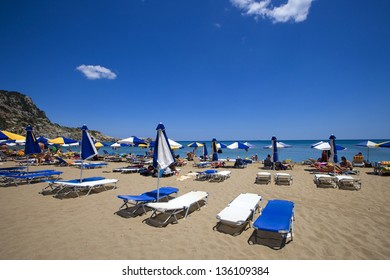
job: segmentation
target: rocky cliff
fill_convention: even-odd
[[[59,136],[62,136],[78,140],[80,140],[81,136],[80,128],[75,128],[62,126],[59,124],[53,123],[49,120],[44,111],[40,110],[34,103],[31,98],[21,93],[12,91],[0,90],[0,129],[5,130],[22,135],[25,135],[25,129],[27,125],[32,125],[36,136],[43,136],[49,138],[55,138]],[[107,136],[98,131],[90,130],[90,134],[96,139],[100,141],[115,141],[114,137]]]

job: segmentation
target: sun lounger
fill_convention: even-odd
[[[340,175],[335,177],[337,181],[336,180],[338,188],[341,189],[349,189],[360,190],[361,188],[361,180],[357,178],[353,178],[352,176],[342,175]]]
[[[209,180],[211,182],[215,181],[220,182],[221,182],[229,178],[230,178],[231,172],[232,171],[228,171],[224,170],[226,171],[221,171],[214,173],[211,174]]]
[[[99,162],[95,163],[89,162],[91,163],[85,163],[77,162],[73,164],[75,165],[75,166],[79,168],[87,169],[100,168],[104,166],[106,167],[108,164],[105,162]]]
[[[199,161],[201,160],[197,157],[194,157],[193,160],[193,166],[201,168],[204,168],[211,165],[213,163],[211,162],[205,162]]]
[[[278,248],[280,249],[285,245],[287,238],[291,238],[291,242],[293,240],[294,204],[293,202],[284,200],[270,200],[260,215],[253,224],[252,226],[255,230],[254,234],[255,242],[250,239],[248,242],[251,244],[257,243],[257,240],[259,231],[264,232],[278,233],[282,235],[282,243]]]
[[[197,172],[195,179],[198,180],[206,180],[210,179],[212,175],[218,172],[219,171],[212,169],[208,169],[210,170],[206,170],[201,172]]]
[[[255,183],[262,184],[267,184],[271,182],[271,173],[267,172],[259,172],[256,174],[256,178]]]
[[[46,187],[42,189],[41,193],[57,193],[61,191],[63,189],[67,187],[67,185],[66,184],[62,184],[62,182],[73,183],[89,182],[92,181],[104,180],[106,178],[97,176],[95,177],[90,177],[79,179],[75,179],[63,181],[53,180],[45,180],[43,181],[49,183],[50,184]]]
[[[113,189],[116,189],[116,183],[119,181],[116,179],[107,179],[103,178],[105,179],[95,180],[90,180],[79,182],[72,182],[72,180],[66,181],[62,181],[58,180],[53,183],[61,185],[61,189],[59,190],[55,196],[59,197],[62,196],[66,196],[71,193],[75,193],[79,198],[79,192],[83,191],[87,191],[86,196],[89,195],[92,190],[102,187],[106,190],[107,190],[106,185],[110,185],[112,184],[114,185]]]
[[[137,195],[119,195],[117,196],[118,198],[123,200],[124,203],[122,205],[119,209],[119,210],[125,207],[127,209],[131,207],[135,207],[132,209],[131,214],[137,213],[138,209],[142,208],[144,213],[148,212],[145,208],[146,204],[151,202],[155,202],[164,198],[167,198],[171,195],[176,194],[177,196],[178,190],[179,192],[178,188],[170,187],[162,187],[158,189],[157,189]]]
[[[315,174],[314,177],[314,182],[318,188],[319,187],[336,188],[337,188],[337,184],[336,183],[335,178],[336,177],[325,174]]]
[[[60,177],[58,176],[64,172],[52,170],[37,170],[39,171],[21,172],[11,172],[0,174],[0,180],[1,184],[6,185],[13,183],[16,185],[19,183],[25,182],[29,184],[34,181],[40,181],[46,179],[48,179],[55,176]]]
[[[364,156],[360,155],[355,155],[353,158],[353,159],[352,163],[353,167],[365,167],[365,163]]]
[[[254,218],[255,213],[261,208],[260,204],[262,197],[259,195],[251,193],[241,193],[232,201],[219,213],[217,215],[218,224],[213,229],[218,230],[221,226],[226,225],[230,227],[242,227],[241,231],[237,233],[237,231],[234,235],[241,233]]]
[[[25,166],[19,166],[15,167],[10,167],[0,168],[0,175],[2,174],[6,174],[10,172],[20,172],[24,170],[26,170],[27,167]]]
[[[153,223],[152,220],[160,226],[164,226],[168,224],[169,220],[172,218],[174,219],[174,223],[178,223],[177,215],[184,212],[184,220],[188,216],[191,206],[196,205],[199,210],[201,206],[200,206],[199,202],[203,201],[207,204],[208,197],[208,193],[203,191],[192,191],[180,196],[166,202],[161,202],[147,203],[146,205],[154,210],[151,216],[148,220],[149,222]],[[157,221],[158,213],[162,213],[167,214],[168,217],[162,221]]]
[[[276,173],[275,176],[275,184],[280,185],[291,185],[293,180],[292,175],[287,173]]]

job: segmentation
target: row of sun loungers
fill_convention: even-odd
[[[17,185],[21,183],[25,183],[29,184],[33,182],[40,181],[45,179],[54,178],[58,179],[58,177],[64,172],[53,170],[48,170],[28,171],[24,171],[24,168],[20,169],[11,169],[0,171],[0,184],[4,186],[13,185],[11,184]]]
[[[262,232],[269,232],[278,234],[282,237],[281,244],[272,247],[276,249],[282,248],[289,237],[291,241],[293,237],[294,202],[283,200],[270,200],[264,209],[261,212],[261,206],[262,196],[251,193],[241,193],[216,215],[217,223],[213,230],[223,231],[224,227],[239,229],[233,235],[239,234],[243,231],[251,227],[254,229],[254,237],[255,241],[249,239],[248,244],[254,244],[257,240],[262,238]],[[151,216],[144,221],[149,224],[161,227],[165,226],[171,223],[178,223],[180,218],[186,219],[190,212],[200,209],[202,205],[207,205],[209,193],[202,191],[192,191],[180,196],[177,195],[179,189],[171,187],[164,187],[138,195],[122,195],[116,196],[124,202],[117,213],[124,210],[128,211],[132,214],[145,214],[148,210],[152,210]],[[255,213],[262,212],[256,220],[255,219]],[[168,200],[162,203],[162,199]],[[175,193],[176,197],[172,197]]]
[[[360,190],[361,188],[361,181],[359,178],[355,178],[351,176],[345,175],[332,176],[327,174],[315,174],[314,177],[314,183],[315,183],[317,187],[331,188],[348,189]]]
[[[274,177],[275,184],[280,185],[291,185],[293,181],[293,178],[291,174],[285,173],[276,173]],[[260,184],[266,184],[271,183],[271,177],[272,179],[271,173],[267,172],[258,172],[256,175],[255,183]]]

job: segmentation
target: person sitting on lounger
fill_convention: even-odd
[[[268,155],[266,159],[264,161],[264,168],[267,169],[271,169],[273,168],[273,164],[271,159],[271,155]]]
[[[343,169],[349,170],[353,170],[353,167],[351,162],[347,160],[345,156],[342,156],[341,158],[340,167]]]

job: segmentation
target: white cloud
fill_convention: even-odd
[[[76,69],[83,73],[87,78],[92,80],[99,79],[114,79],[118,76],[117,75],[109,69],[101,66],[99,65],[83,65],[85,64],[78,66]]]
[[[233,5],[242,10],[245,14],[257,17],[270,18],[274,23],[281,22],[286,22],[290,21],[299,22],[305,21],[308,15],[311,5],[314,0],[288,0],[286,4],[281,5],[277,7],[274,7],[271,0],[262,0],[258,1],[254,0],[230,0]]]

